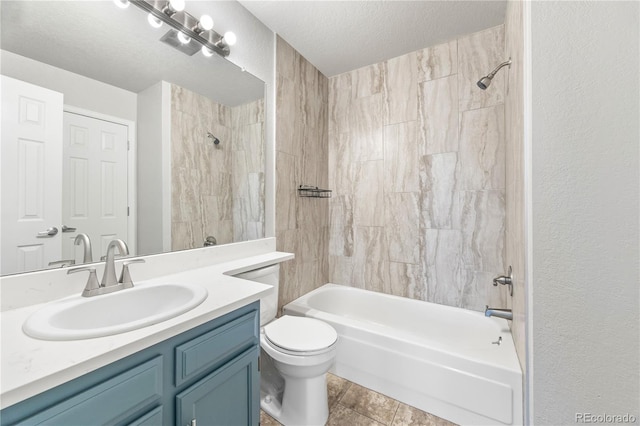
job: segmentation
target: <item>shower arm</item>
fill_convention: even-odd
[[[508,59],[508,60],[504,62],[499,65],[491,72],[486,76],[491,79],[492,79],[498,71],[502,68],[506,66],[510,66],[512,62],[511,58]]]

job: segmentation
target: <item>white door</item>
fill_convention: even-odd
[[[63,172],[62,223],[67,229],[63,234],[62,250],[64,258],[75,259],[77,263],[82,261],[81,247],[75,247],[73,243],[77,233],[84,233],[89,236],[92,244],[94,261],[99,261],[101,256],[106,255],[106,248],[110,240],[118,238],[128,241],[127,228],[127,126],[65,111],[64,116],[63,147],[64,168]]]
[[[2,101],[1,118],[1,202],[0,212],[1,236],[0,270],[2,275],[46,268],[49,262],[61,260],[61,217],[62,129],[63,95],[59,93],[1,75],[0,88]]]

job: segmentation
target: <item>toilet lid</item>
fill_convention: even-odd
[[[312,318],[289,316],[286,315],[268,324],[264,328],[265,336],[274,344],[289,351],[300,352],[308,352],[317,351],[328,347],[334,344],[337,339],[337,333],[333,327],[321,321]]]

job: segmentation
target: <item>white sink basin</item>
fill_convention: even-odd
[[[194,308],[204,301],[208,294],[206,289],[198,285],[178,284],[145,284],[108,294],[86,298],[79,295],[51,303],[32,314],[23,325],[23,331],[31,337],[47,340],[73,340],[107,336],[137,329],[173,318]]]

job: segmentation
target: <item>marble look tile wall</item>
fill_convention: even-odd
[[[264,105],[262,100],[232,108],[217,103],[205,97],[175,85],[171,85],[171,142],[172,170],[171,174],[172,200],[171,230],[172,250],[178,250],[202,247],[207,236],[214,236],[218,244],[222,244],[264,237],[264,130]],[[217,146],[207,135],[209,131],[221,141]]]
[[[264,100],[260,99],[249,103],[231,108],[232,126],[231,150],[232,164],[232,205],[233,241],[236,242],[264,238],[265,234],[264,226],[265,220],[264,208],[265,204],[264,195],[265,174],[264,167],[265,163],[264,122]]]
[[[485,304],[506,306],[505,289],[492,287],[491,279],[504,271],[505,191],[505,76],[499,74],[486,92],[477,88],[476,81],[504,60],[504,27],[493,28],[334,77],[329,80],[329,186],[335,191],[330,203],[330,229],[328,242],[329,281],[418,299],[483,311]]]
[[[328,282],[328,261],[327,256],[329,241],[329,199],[301,198],[297,196],[297,187],[302,184],[328,188],[328,176],[329,151],[327,139],[328,101],[328,80],[310,63],[283,40],[278,37],[276,45],[276,72],[277,78],[276,121],[276,232],[278,250],[295,253],[295,259],[281,264],[279,308],[298,297]],[[352,114],[358,114],[361,136],[365,139],[372,125],[367,119],[366,112],[354,109]],[[350,172],[345,172],[344,183],[351,185],[352,179]],[[362,178],[375,174],[376,170],[362,170]],[[345,215],[335,219],[345,221],[343,226],[348,227],[350,219]],[[351,211],[353,200],[344,200],[345,209]],[[369,212],[363,209],[360,214],[364,215]],[[346,232],[344,237],[353,240]],[[364,150],[361,155],[367,155],[368,151]]]
[[[506,74],[505,100],[506,152],[506,205],[505,238],[506,242],[505,265],[512,265],[514,273],[514,294],[511,300],[514,317],[512,324],[512,332],[522,371],[526,372],[525,327],[525,298],[526,290],[525,251],[524,184],[524,66],[524,52],[523,1],[509,1],[507,4],[505,26],[506,56],[512,59],[511,69]]]

